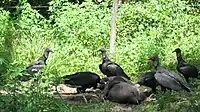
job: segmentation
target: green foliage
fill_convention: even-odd
[[[164,0],[156,1],[152,0],[147,3],[141,3],[141,2],[130,4],[124,5],[120,8],[118,26],[118,38],[119,54],[125,54],[117,59],[118,61],[125,56],[129,56],[125,59],[129,59],[126,64],[129,68],[126,70],[134,69],[131,71],[138,72],[145,71],[148,67],[149,63],[146,62],[146,59],[154,54],[159,54],[161,59],[161,63],[164,67],[166,65],[172,69],[175,68],[175,63],[176,61],[175,54],[171,53],[175,48],[179,47],[183,50],[184,56],[186,60],[191,59],[194,61],[198,61],[199,59],[200,52],[198,44],[200,39],[199,34],[200,29],[199,28],[200,24],[199,23],[200,18],[196,15],[192,14],[188,14],[190,8],[183,2],[179,0],[172,1],[170,0]],[[128,48],[125,51],[124,48]]]
[[[53,99],[49,94],[50,89],[55,80],[59,82],[61,76],[80,71],[91,71],[103,76],[98,67],[101,62],[101,58],[100,54],[97,50],[103,46],[107,48],[109,55],[109,37],[111,14],[112,10],[107,7],[108,3],[102,3],[97,5],[89,1],[79,5],[70,3],[65,0],[53,0],[50,4],[50,9],[51,15],[48,21],[35,10],[31,9],[30,5],[23,1],[18,5],[24,7],[17,10],[18,17],[14,20],[10,19],[8,11],[0,10],[0,69],[1,83],[5,83],[3,89],[10,91],[22,90],[20,94],[16,94],[0,95],[0,101],[4,101],[0,104],[1,108],[6,107],[3,111],[12,111],[11,107],[19,112],[40,111],[57,111],[61,112],[72,111],[82,111],[97,111],[102,112],[109,111],[113,105],[105,103],[84,105],[85,104],[78,105],[64,102]],[[199,58],[200,54],[200,39],[199,35],[200,29],[200,16],[196,13],[191,12],[193,8],[188,6],[187,3],[180,0],[151,0],[147,1],[121,4],[118,13],[117,32],[116,50],[115,55],[111,59],[122,66],[127,74],[135,81],[141,72],[153,70],[152,66],[146,59],[155,54],[159,54],[161,61],[161,65],[166,68],[174,70],[177,62],[175,56],[172,52],[175,48],[180,47],[183,51],[183,56],[186,61],[196,65],[200,69],[200,62]],[[151,103],[147,103],[139,111],[144,111],[148,110],[153,112],[158,111],[174,111],[181,110],[186,111],[190,109],[190,111],[199,110],[199,92],[195,92],[189,95],[180,93],[169,93],[156,95],[158,100]],[[51,48],[55,51],[50,56],[45,67],[42,71],[44,75],[38,76],[39,80],[36,85],[32,80],[25,84],[25,87],[21,86],[15,78],[24,70],[26,66],[41,56],[46,46]],[[200,91],[199,80],[195,86],[195,91]],[[34,93],[38,90],[42,93]],[[27,84],[32,82],[34,85]]]
[[[155,112],[161,112],[159,111],[166,112],[170,112],[168,111],[174,112],[179,111],[184,112],[188,112],[188,111],[192,112],[196,112],[200,110],[199,105],[200,105],[200,101],[197,99],[199,96],[200,95],[198,91],[199,91],[199,88],[195,89],[195,92],[190,93],[186,93],[182,92],[181,93],[173,92],[161,93],[157,94],[157,97],[156,95],[157,100],[151,103],[147,104],[146,105],[142,110],[144,112],[147,110]],[[199,85],[199,82],[195,84],[198,85]]]
[[[13,50],[13,46],[12,44],[15,37],[14,38],[13,32],[14,34],[14,29],[12,24],[9,20],[8,13],[5,11],[0,9],[0,25],[1,23],[0,30],[0,81],[1,79],[0,85],[4,83],[5,80],[3,80],[7,77],[4,77],[10,66],[10,64],[12,61]]]
[[[62,63],[58,63],[64,65],[63,67],[67,66],[67,69],[59,68],[58,67],[59,71],[62,71],[66,73],[69,72],[84,70],[89,71],[98,71],[99,74],[101,72],[98,70],[98,66],[96,66],[96,63],[98,63],[100,59],[100,53],[96,51],[102,46],[108,46],[108,40],[109,42],[108,36],[109,28],[110,14],[109,12],[110,10],[106,8],[106,4],[102,4],[99,6],[92,3],[84,4],[80,5],[72,5],[69,3],[63,3],[62,7],[58,7],[62,4],[56,3],[51,3],[54,5],[51,7],[52,13],[51,19],[56,23],[52,26],[53,28],[53,33],[54,37],[57,41],[57,45],[60,46],[58,51],[59,53],[59,57],[63,57],[61,59],[57,58],[58,61],[61,60],[67,60],[65,61],[60,61]],[[69,61],[72,60],[74,61]],[[86,65],[88,66],[83,66]]]
[[[20,2],[24,1],[28,1],[31,5],[36,6],[40,6],[49,4],[47,3],[51,1],[52,0],[1,0],[0,2],[0,6],[15,6]]]
[[[18,0],[1,0],[0,2],[0,6],[15,6],[18,2]]]
[[[1,95],[0,101],[1,112],[41,112],[39,111],[46,112],[85,112],[94,112],[92,111],[99,112],[110,112],[110,110],[107,106],[107,108],[105,108],[106,103],[93,104],[87,105],[83,103],[73,104],[75,103],[68,103],[64,101],[61,101],[52,97],[40,94],[35,92],[30,95],[29,94],[23,95],[21,94],[17,95]],[[106,104],[109,105],[111,104]],[[90,109],[92,108],[93,110]]]

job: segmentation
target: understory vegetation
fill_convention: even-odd
[[[50,15],[48,19],[39,14],[37,10],[33,10],[30,5],[26,0],[22,0],[13,14],[3,9],[0,9],[0,90],[10,92],[7,94],[0,94],[0,112],[108,112],[113,111],[114,104],[109,102],[87,104],[81,103],[74,103],[63,101],[56,99],[50,94],[52,86],[61,83],[60,78],[65,75],[81,71],[91,71],[103,76],[99,69],[99,64],[102,62],[100,52],[97,50],[102,47],[106,48],[109,55],[109,42],[110,24],[112,9],[108,6],[112,4],[108,1],[97,4],[91,1],[86,1],[81,4],[74,4],[64,0],[51,0],[49,9]],[[158,54],[160,58],[161,65],[166,68],[173,70],[178,73],[176,69],[177,60],[175,54],[171,52],[178,47],[182,48],[183,57],[186,61],[196,66],[200,71],[200,16],[199,9],[190,5],[191,1],[175,0],[148,0],[134,1],[128,3],[119,5],[117,21],[117,35],[115,53],[113,57],[110,57],[113,61],[119,64],[131,78],[133,82],[136,82],[141,73],[147,71],[154,71],[152,65],[147,61],[148,57]],[[134,111],[155,112],[160,111],[167,112],[171,111],[190,112],[196,112],[200,111],[200,80],[193,79],[192,82],[194,92],[190,93],[181,93],[175,92],[159,93],[156,97],[156,101],[148,102]],[[25,82],[21,85],[16,77],[25,69],[27,65],[34,61],[41,56],[46,47],[50,47],[54,51],[50,56],[44,69],[42,69],[43,74],[36,84],[31,85],[32,81]],[[21,94],[15,92],[22,89]]]

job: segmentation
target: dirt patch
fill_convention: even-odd
[[[95,102],[95,103],[104,101],[103,96],[102,98],[101,90],[96,89],[98,90],[88,89],[87,88],[86,93],[77,93],[76,88],[74,88],[67,86],[63,84],[59,84],[57,87],[57,92],[55,86],[54,89],[53,93],[54,97],[60,99],[68,101],[76,102],[80,102],[91,103]],[[127,112],[127,108],[129,110],[133,110],[131,109],[136,107],[135,106],[129,105],[123,105],[119,107],[118,106],[113,108],[115,109],[113,110],[117,110],[121,111],[126,110]],[[154,100],[151,95],[150,97],[147,98],[145,102],[149,102],[153,100]]]
[[[142,104],[138,105],[133,105],[121,104],[117,104],[112,108],[112,112],[132,112],[138,108],[139,108],[143,105]]]
[[[149,97],[143,102],[139,105],[127,104],[122,104],[114,103],[115,106],[112,108],[112,112],[137,112],[138,110],[142,110],[141,109],[144,105],[146,103],[151,102],[155,100],[156,99],[152,97],[155,97],[153,95]]]
[[[84,102],[86,103],[99,102],[103,101],[103,96],[102,98],[101,91],[99,90],[88,89],[87,88],[86,93],[77,93],[76,88],[72,88],[62,84],[61,84],[57,86],[57,90],[58,91],[54,90],[53,94],[55,98],[61,99],[63,100],[75,102]]]
[[[58,92],[62,94],[65,94],[70,93],[68,94],[73,93],[77,93],[76,88],[74,88],[67,86],[63,84],[60,84],[56,87],[53,87],[53,95],[55,92],[56,94],[58,90]],[[57,91],[56,90],[57,87]]]
[[[54,93],[54,97],[60,99],[67,101],[69,101],[75,103],[97,103],[104,102],[104,100],[101,93],[101,90],[97,90],[89,89],[86,90],[86,93],[77,93],[75,88],[72,88],[65,85],[59,85],[57,89],[58,89],[58,92],[56,92]],[[145,102],[150,102],[155,99],[151,98],[155,96],[151,96],[147,98],[143,103],[139,105],[127,104],[122,104],[111,102],[110,102],[113,106],[111,107],[111,111],[114,112],[133,112],[139,110],[143,107]],[[105,101],[108,102],[110,101]],[[58,93],[59,92],[59,95]]]

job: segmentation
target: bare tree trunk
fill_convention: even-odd
[[[113,3],[113,7],[112,16],[111,25],[110,40],[110,56],[112,57],[114,55],[115,47],[116,33],[116,27],[117,13],[118,8],[119,0],[114,0]]]

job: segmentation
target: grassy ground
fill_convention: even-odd
[[[97,102],[83,103],[85,102],[77,102],[67,101],[59,99],[52,97],[47,97],[47,96],[36,93],[35,92],[32,96],[18,95],[17,96],[13,95],[1,95],[1,101],[0,105],[1,109],[1,112],[115,112],[128,111],[132,111],[137,109],[139,112],[139,110],[141,107],[142,106],[126,105],[118,104],[107,101]]]
[[[135,106],[135,105],[120,104],[114,103],[107,101],[88,101],[88,103],[83,102],[78,102],[66,100],[62,100],[50,94],[45,90],[43,90],[37,87],[31,86],[31,90],[30,88],[24,89],[24,91],[20,93],[22,94],[17,93],[13,94],[13,92],[17,90],[13,88],[12,95],[11,93],[7,94],[0,94],[0,108],[1,108],[0,112],[170,112],[168,111],[175,112],[199,112],[200,110],[200,103],[199,96],[200,98],[199,87],[199,81],[196,81],[198,82],[193,85],[195,89],[192,91],[195,91],[190,93],[180,92],[175,92],[175,91],[163,93],[159,91],[155,96],[156,100],[150,101],[146,101],[140,105]]]

